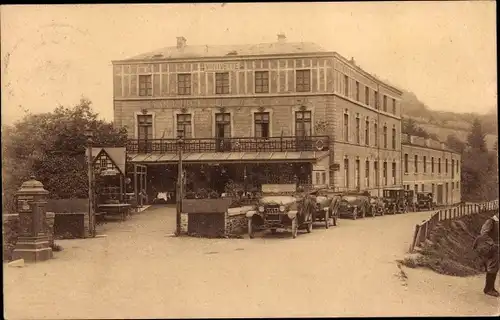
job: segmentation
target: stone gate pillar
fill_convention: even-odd
[[[13,259],[23,259],[28,262],[38,262],[47,260],[52,258],[52,250],[49,243],[49,231],[45,222],[46,218],[46,207],[48,191],[44,189],[43,184],[32,177],[29,181],[24,182],[16,194],[16,207],[19,217],[20,233],[13,254]]]

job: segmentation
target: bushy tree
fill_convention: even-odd
[[[467,138],[467,146],[462,156],[462,172],[463,196],[464,200],[477,201],[495,199],[498,197],[498,154],[494,151],[489,151],[486,146],[485,135],[479,120],[475,119],[471,127],[471,130]]]
[[[436,134],[428,133],[425,129],[421,128],[415,120],[411,118],[404,118],[402,121],[402,133],[414,136],[426,138],[430,138],[435,140],[439,140]]]
[[[487,150],[486,140],[485,139],[486,135],[483,130],[482,127],[481,123],[479,119],[475,118],[472,123],[471,130],[467,137],[467,144],[469,148],[474,149],[481,152],[486,152]]]
[[[112,124],[98,119],[98,113],[93,112],[90,101],[83,98],[77,106],[69,107],[58,106],[53,112],[38,114],[28,114],[20,121],[11,126],[2,127],[2,138],[3,196],[3,211],[11,209],[13,196],[22,183],[32,175],[42,182],[52,198],[86,197],[88,191],[85,152],[87,138],[84,131],[88,128],[94,133],[94,145],[103,147],[110,146],[124,146],[126,141],[126,133],[125,129],[116,130]]]
[[[455,151],[461,154],[465,151],[466,147],[466,143],[461,140],[454,134],[451,134],[447,136],[446,143],[447,146],[454,151]]]

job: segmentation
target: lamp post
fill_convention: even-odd
[[[91,237],[95,237],[95,226],[94,219],[95,217],[94,212],[93,189],[93,157],[92,153],[93,137],[93,132],[89,127],[85,131],[85,136],[87,137],[88,157],[88,162],[87,160],[88,165],[87,170],[88,168],[88,187],[89,209],[88,215],[89,227],[89,233]]]
[[[177,186],[177,190],[176,195],[177,193],[176,220],[176,234],[179,236],[181,232],[181,215],[182,209],[183,187],[183,168],[182,164],[183,148],[184,141],[183,139],[184,133],[184,129],[177,129],[178,145],[178,171]]]

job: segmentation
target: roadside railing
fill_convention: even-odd
[[[415,248],[429,238],[432,231],[440,221],[452,220],[466,216],[483,212],[495,210],[499,210],[499,199],[482,203],[463,204],[449,208],[441,209],[433,213],[430,218],[416,225],[412,242],[409,249],[410,252],[414,252]]]

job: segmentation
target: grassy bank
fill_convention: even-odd
[[[474,240],[478,235],[484,222],[496,212],[490,211],[460,218],[452,221],[446,221],[440,222],[432,232],[429,239],[422,245],[417,254],[407,257],[400,262],[404,265],[411,268],[416,268],[421,267],[430,269],[441,274],[456,276],[470,276],[484,272],[477,255],[472,248]]]

